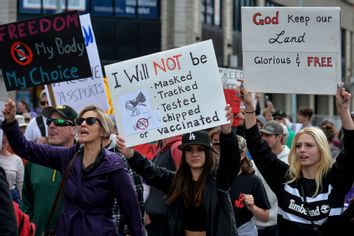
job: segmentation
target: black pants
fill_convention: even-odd
[[[158,215],[149,215],[151,220],[151,223],[145,226],[148,236],[170,236],[170,232],[168,223],[165,217]]]
[[[266,227],[262,229],[258,229],[258,236],[277,236],[278,234],[278,230],[277,225],[273,226]]]

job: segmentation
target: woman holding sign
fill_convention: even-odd
[[[116,230],[112,210],[114,198],[116,198],[122,212],[126,218],[127,224],[131,235],[144,236],[139,207],[131,179],[120,155],[104,150],[102,140],[110,135],[109,129],[102,110],[94,106],[89,106],[83,109],[76,120],[78,126],[78,141],[82,146],[77,145],[67,148],[35,143],[27,140],[21,133],[15,117],[16,110],[14,102],[10,100],[5,105],[3,112],[5,120],[2,126],[12,148],[19,156],[35,163],[61,171],[64,185],[62,190],[65,200],[63,213],[60,218],[56,230],[56,235],[78,236],[116,236]],[[51,119],[55,126],[76,126],[72,121],[60,119]]]
[[[170,235],[175,236],[185,235],[190,236],[222,235],[227,236],[231,236],[238,235],[236,229],[232,206],[228,192],[238,172],[240,165],[240,155],[235,135],[231,131],[231,123],[221,126],[220,145],[220,158],[218,168],[215,172],[215,164],[212,152],[212,147],[210,138],[206,132],[202,131],[198,131],[187,133],[182,136],[182,143],[179,147],[182,151],[182,158],[180,166],[176,173],[157,166],[152,163],[131,148],[126,148],[123,137],[118,137],[118,146],[120,150],[127,158],[132,169],[145,178],[147,184],[154,186],[167,194],[168,211],[167,218],[170,228]],[[231,108],[226,106],[228,121],[232,118]]]
[[[245,106],[245,117],[246,137],[248,148],[258,168],[278,199],[278,225],[279,235],[293,236],[298,235],[338,235],[341,214],[343,209],[345,195],[353,184],[354,160],[354,125],[349,113],[351,95],[342,88],[338,88],[336,96],[336,108],[341,119],[344,132],[344,149],[338,156],[335,162],[332,166],[332,159],[327,139],[322,130],[316,127],[308,127],[301,130],[295,136],[289,156],[289,165],[278,159],[266,142],[262,139],[257,126],[252,96],[245,88],[241,87],[240,94],[241,100]]]

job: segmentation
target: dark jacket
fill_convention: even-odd
[[[220,159],[218,169],[214,175],[210,175],[207,181],[204,191],[204,208],[205,206],[208,221],[207,224],[207,236],[216,236],[220,235],[225,236],[233,236],[238,235],[231,201],[228,192],[240,168],[240,154],[238,148],[236,137],[232,134],[225,135],[221,133],[220,138]],[[157,166],[140,155],[139,153],[135,152],[134,157],[128,160],[131,167],[146,179],[147,183],[152,185],[164,192],[167,193],[170,189],[175,172]],[[181,196],[177,201],[169,206],[168,211],[168,220],[172,236],[180,236],[184,235],[184,232],[182,224],[182,217],[183,201]]]
[[[17,221],[15,214],[11,197],[8,184],[6,179],[6,175],[5,172],[1,166],[0,169],[0,235],[3,236],[17,236],[18,234]]]
[[[302,178],[300,186],[300,181],[288,183],[289,179],[287,176],[289,166],[277,158],[265,141],[261,137],[256,124],[246,131],[247,147],[261,173],[272,190],[276,195],[278,199],[278,225],[279,235],[295,236],[300,235],[304,236],[317,235],[304,206],[303,198],[305,191],[308,201],[308,207],[310,211],[311,218],[321,232],[321,236],[327,236],[340,235],[338,231],[340,227],[340,216],[343,210],[345,196],[353,183],[354,163],[354,130],[344,130],[345,135],[344,142],[344,151],[341,152],[327,174],[322,179],[322,185],[317,196],[313,197],[315,186],[315,180]]]
[[[143,226],[141,220],[140,211],[132,181],[125,167],[121,158],[122,157],[117,154],[104,150],[101,154],[102,159],[98,166],[89,173],[84,173],[82,166],[83,153],[80,151],[73,165],[65,185],[64,192],[65,200],[63,213],[60,218],[57,227],[57,235],[64,235],[101,236],[116,235],[116,227],[113,218],[112,209],[115,196],[118,203],[121,207],[122,213],[126,216],[127,224],[132,235],[143,235]],[[70,161],[79,149],[78,145],[68,148],[37,144],[31,141],[27,141],[20,131],[18,125],[17,121],[2,126],[13,150],[15,150],[16,154],[32,162],[58,170],[64,173]]]

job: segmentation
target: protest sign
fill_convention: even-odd
[[[68,104],[77,111],[79,111],[88,105],[95,105],[105,111],[109,108],[104,84],[103,77],[100,60],[93,31],[89,14],[85,14],[80,16],[80,20],[86,48],[88,55],[91,67],[92,77],[69,81],[62,82],[58,83],[51,83],[54,95],[56,105],[61,105]]]
[[[157,142],[155,142],[151,143],[141,144],[134,147],[134,150],[140,153],[146,157],[147,159],[151,160],[156,156],[158,149],[158,147]]]
[[[128,146],[146,143],[194,131],[209,128],[227,123],[224,110],[226,103],[224,98],[214,50],[211,39],[203,42],[118,63],[105,66],[105,71],[108,78],[109,87],[119,131],[125,138]]]
[[[232,112],[236,115],[240,112],[240,106],[241,102],[239,97],[237,96],[236,92],[236,88],[240,86],[240,81],[244,80],[243,79],[243,71],[241,70],[226,68],[219,67],[219,72],[224,89],[224,93],[225,97],[227,103],[230,104],[232,108]],[[238,126],[239,124],[239,120],[236,116],[233,121],[233,126]]]
[[[82,78],[86,78],[91,76],[91,72],[86,50],[82,35],[79,17],[77,12],[69,12],[60,14],[47,16],[35,19],[12,23],[0,26],[0,51],[3,59],[0,62],[7,91],[26,88],[56,82],[67,81]]]
[[[337,82],[341,80],[341,59],[340,20],[340,7],[244,7],[242,10],[242,35],[243,57],[243,68],[245,79],[245,87],[251,91],[256,92],[283,93],[316,94],[335,94]]]

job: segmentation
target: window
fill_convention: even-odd
[[[233,29],[237,31],[241,31],[242,30],[241,27],[242,23],[241,22],[241,10],[242,6],[256,6],[256,0],[234,0],[233,20]]]
[[[205,24],[219,26],[221,26],[221,10],[222,5],[221,4],[221,0],[201,0],[202,4],[202,22]]]

